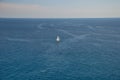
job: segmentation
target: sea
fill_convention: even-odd
[[[120,18],[0,18],[0,80],[120,80]],[[60,38],[60,42],[56,42],[56,37],[59,36]]]

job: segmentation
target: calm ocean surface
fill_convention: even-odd
[[[89,18],[90,19],[85,18],[77,19],[16,19],[6,19],[2,19],[1,17],[0,22],[0,80],[120,80],[120,18],[93,18],[95,19]],[[59,35],[61,39],[61,42],[57,44],[56,41],[56,36]]]

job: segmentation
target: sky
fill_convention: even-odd
[[[111,18],[115,17],[120,18],[120,0],[0,0],[0,18]]]

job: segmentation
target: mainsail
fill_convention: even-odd
[[[56,41],[59,42],[60,42],[60,38],[61,37],[57,36]]]

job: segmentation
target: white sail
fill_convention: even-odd
[[[57,36],[56,41],[59,42],[60,42],[60,38],[61,37]]]

